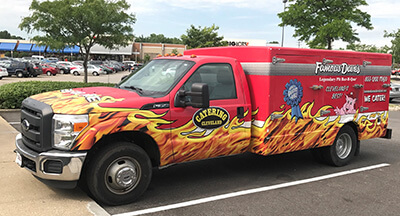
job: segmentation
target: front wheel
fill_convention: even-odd
[[[150,160],[147,154],[141,147],[129,142],[117,142],[101,149],[94,156],[93,160],[91,160],[87,170],[87,177],[86,181],[88,189],[96,201],[109,205],[118,205],[130,203],[140,197],[146,190],[150,182],[152,174],[152,168]]]
[[[99,76],[99,73],[95,71],[91,74],[93,74],[93,76]]]
[[[75,76],[79,76],[80,74],[76,71],[74,71],[73,74]]]
[[[52,75],[50,71],[48,71],[46,72],[47,76],[51,76]]]
[[[352,160],[355,155],[356,150],[357,146],[357,140],[356,135],[354,131],[350,126],[346,125],[339,130],[339,131],[336,137],[333,145],[325,149],[324,153],[324,157],[327,162],[332,165],[337,166],[342,166],[346,165]]]

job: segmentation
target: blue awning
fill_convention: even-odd
[[[32,47],[31,52],[44,52],[46,47],[47,46],[37,46],[35,43]]]
[[[61,50],[51,49],[48,47],[46,51],[48,53],[60,53],[63,51]]]
[[[0,43],[0,51],[14,51],[16,44],[17,43]]]
[[[33,44],[30,44],[20,43],[17,48],[17,52],[18,51],[30,52]]]
[[[80,47],[75,45],[76,46],[70,47],[66,47],[63,52],[66,53],[79,53],[80,49]]]

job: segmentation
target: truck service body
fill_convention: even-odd
[[[139,197],[146,189],[151,178],[151,167],[160,167],[190,161],[249,152],[264,155],[271,155],[308,149],[312,149],[315,156],[333,165],[344,166],[359,152],[359,140],[382,137],[391,138],[391,129],[387,128],[390,85],[391,55],[385,54],[272,47],[221,47],[188,50],[181,56],[158,57],[136,73],[121,81],[117,88],[101,87],[70,89],[50,92],[32,96],[23,101],[21,115],[22,133],[16,137],[17,163],[31,171],[36,177],[50,184],[72,188],[79,179],[85,182],[90,192],[97,201],[112,205],[127,203]]]

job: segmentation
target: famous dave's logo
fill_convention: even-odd
[[[204,129],[215,129],[220,127],[227,123],[229,120],[229,114],[225,109],[218,107],[210,107],[205,109],[201,109],[196,112],[193,117],[193,123],[198,127]]]
[[[346,63],[338,64],[329,64],[321,62],[316,62],[316,65],[315,74],[322,73],[339,73],[343,75],[350,73],[354,73],[359,74],[361,71],[361,69],[359,65],[350,65]]]

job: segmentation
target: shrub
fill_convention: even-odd
[[[68,82],[63,82],[41,81],[29,81],[27,82],[20,82],[5,84],[0,87],[0,109],[17,109],[21,107],[21,104],[24,99],[32,95],[50,91],[65,89],[84,87],[102,86],[106,86],[111,87],[115,84],[99,83],[90,83]]]

